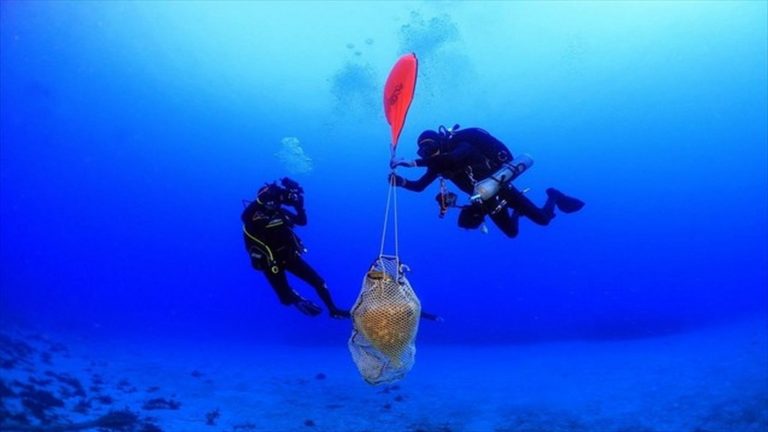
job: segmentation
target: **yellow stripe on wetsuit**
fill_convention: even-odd
[[[264,248],[268,255],[270,260],[270,262],[274,262],[274,257],[272,252],[270,248],[264,243],[249,233],[246,228],[244,224],[243,227],[243,231],[246,236]]]

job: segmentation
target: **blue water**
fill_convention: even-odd
[[[21,326],[86,337],[162,340],[179,337],[200,344],[230,340],[238,343],[345,346],[350,322],[306,317],[280,304],[262,276],[252,270],[243,247],[239,217],[243,203],[263,184],[289,174],[305,187],[309,224],[296,230],[310,251],[304,256],[325,278],[337,303],[349,308],[356,299],[364,273],[379,252],[387,191],[389,129],[381,109],[382,87],[392,64],[402,53],[416,52],[420,66],[416,91],[397,154],[413,159],[419,132],[442,124],[483,127],[507,144],[514,153],[530,153],[536,165],[515,182],[540,206],[546,187],[556,187],[587,202],[582,212],[557,216],[547,228],[523,220],[518,238],[508,239],[489,222],[488,234],[456,227],[457,210],[439,220],[435,184],[421,194],[398,189],[399,251],[424,309],[444,316],[444,323],[422,322],[417,344],[484,345],[572,341],[611,341],[668,336],[767,316],[768,310],[768,11],[767,2],[369,2],[69,2],[2,1],[0,13],[0,316],[4,326]],[[277,157],[284,137],[296,137],[312,164],[306,173]],[[296,290],[317,301],[312,288],[294,280]],[[399,174],[417,179],[422,169],[400,169]],[[395,249],[390,231],[387,251]]]

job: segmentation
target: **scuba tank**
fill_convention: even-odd
[[[502,167],[495,173],[487,178],[477,182],[474,186],[473,194],[470,199],[475,202],[480,202],[485,201],[495,196],[498,192],[502,185],[507,183],[513,180],[532,166],[533,162],[532,158],[525,154],[518,156],[511,161],[502,165]]]

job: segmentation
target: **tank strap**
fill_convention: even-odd
[[[467,166],[465,169],[465,172],[468,177],[474,186],[474,184],[478,182],[477,181],[474,177],[473,172],[473,170],[471,166]]]

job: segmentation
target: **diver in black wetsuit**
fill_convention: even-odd
[[[250,256],[252,267],[263,272],[282,304],[295,306],[299,311],[307,315],[316,316],[323,311],[318,305],[304,298],[290,287],[287,280],[286,271],[290,272],[306,282],[314,288],[328,309],[331,318],[350,318],[349,311],[340,309],[335,305],[323,278],[306,262],[300,257],[304,250],[300,240],[292,230],[295,225],[304,226],[307,222],[302,188],[294,181],[288,178],[283,178],[281,186],[276,183],[267,184],[259,190],[256,199],[248,204],[241,216],[245,246]],[[284,207],[289,205],[295,209],[295,214]]]
[[[425,130],[418,138],[418,154],[420,158],[413,161],[398,159],[391,162],[392,169],[398,166],[413,167],[427,167],[426,173],[418,180],[412,181],[392,173],[389,178],[395,185],[410,190],[420,192],[439,177],[451,180],[461,191],[473,196],[475,183],[489,177],[495,173],[507,162],[512,161],[512,154],[504,144],[481,128],[471,128],[456,130],[457,126],[450,130],[441,126],[439,131]],[[460,213],[458,223],[460,227],[471,229],[480,227],[486,215],[509,237],[516,237],[518,233],[519,215],[525,216],[538,225],[547,225],[555,215],[554,208],[566,213],[572,213],[581,209],[584,205],[582,201],[566,195],[554,188],[547,188],[548,199],[540,209],[508,181],[501,185],[498,193],[487,201],[476,200],[470,205],[463,207]],[[437,197],[439,202],[445,202],[446,197],[443,190]]]

